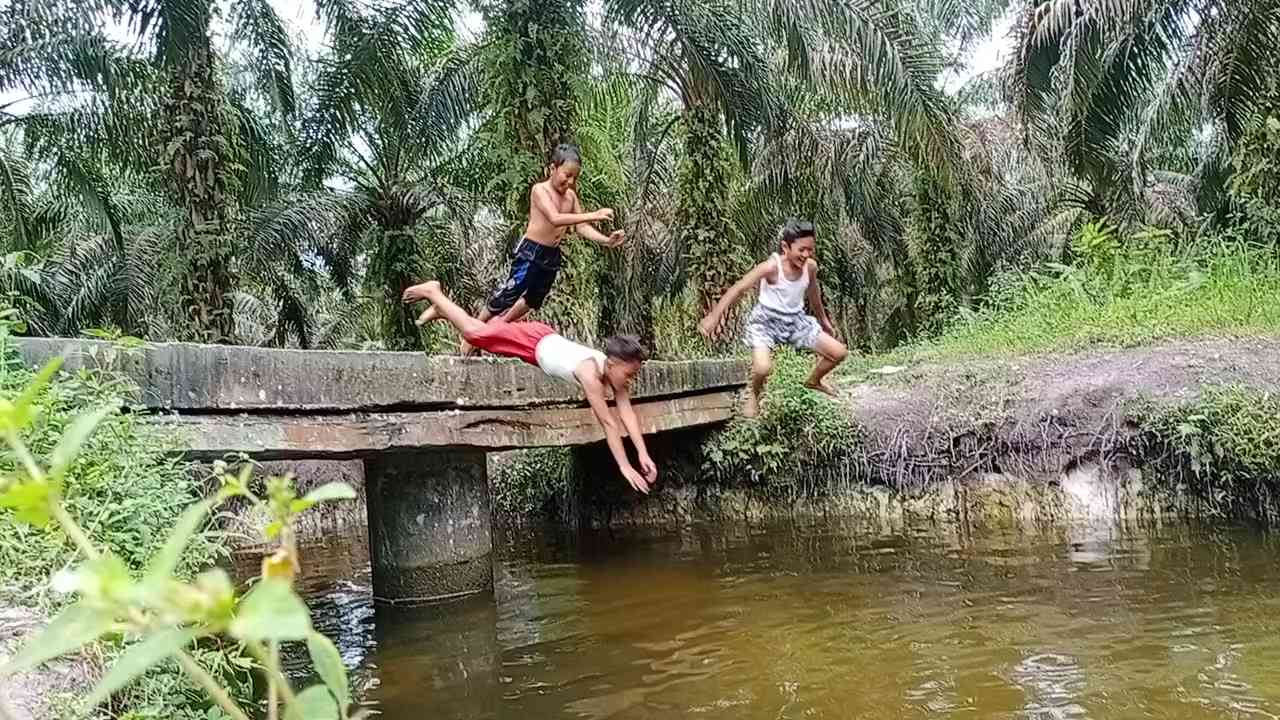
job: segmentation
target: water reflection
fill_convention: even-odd
[[[418,609],[372,609],[362,545],[344,554],[330,544],[320,563],[305,549],[307,567],[322,571],[310,580],[320,627],[336,639],[370,706],[389,718],[734,718],[1146,718],[1275,717],[1280,710],[1280,579],[1274,539],[1245,529],[1068,527],[1042,533],[998,532],[971,534],[925,526],[894,529],[833,523],[813,525],[698,527],[679,531],[576,534],[529,532],[496,536],[495,596]]]

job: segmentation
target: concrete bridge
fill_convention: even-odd
[[[468,359],[393,352],[305,351],[168,343],[127,350],[104,341],[31,338],[18,341],[25,362],[37,366],[60,354],[68,358],[64,368],[99,367],[124,372],[139,388],[134,402],[185,436],[190,458],[210,460],[241,451],[257,459],[360,459],[364,462],[375,597],[388,602],[422,602],[488,590],[492,587],[491,540],[486,451],[527,447],[584,445],[603,441],[603,433],[576,387],[544,376],[538,369],[513,360]],[[741,361],[648,362],[633,387],[633,403],[646,434],[714,424],[730,418],[748,369]],[[632,491],[618,480],[618,493]]]

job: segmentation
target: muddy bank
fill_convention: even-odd
[[[845,516],[870,520],[920,519],[971,526],[1152,519],[1202,514],[1201,468],[1182,467],[1169,438],[1156,437],[1146,423],[1153,415],[1198,402],[1209,389],[1235,385],[1261,394],[1280,390],[1280,339],[1220,339],[1011,359],[932,364],[843,378],[841,402],[857,433],[834,464],[791,468],[785,477],[764,475],[740,482],[709,482],[700,471],[704,439],[689,437],[663,448],[664,481],[649,498],[622,492],[619,478],[575,482],[574,500],[555,508],[563,519],[592,525],[664,525],[732,520],[755,522],[807,516]],[[604,467],[608,458],[597,448],[579,452],[578,469]],[[1245,507],[1244,515],[1277,516],[1280,506],[1263,493],[1263,507]]]
[[[38,670],[0,679],[0,709],[7,711],[14,720],[41,720],[54,717],[60,707],[66,707],[77,698],[82,697],[101,674],[101,669],[93,659],[82,653],[61,658],[42,665]],[[0,667],[29,638],[43,629],[49,620],[44,614],[32,608],[0,605]]]
[[[1143,407],[1168,407],[1196,401],[1207,388],[1237,384],[1266,393],[1280,389],[1280,338],[1182,341],[1149,347],[1056,354],[1008,360],[983,360],[943,365],[925,364],[890,375],[851,380],[842,386],[842,401],[863,434],[871,474],[890,485],[909,488],[952,477],[965,478],[973,473],[1002,472],[1028,477],[1056,476],[1082,461],[1128,454],[1132,440],[1141,433],[1139,410]]]
[[[362,461],[273,461],[260,463],[254,475],[254,492],[261,492],[266,477],[291,473],[295,476],[295,486],[300,496],[317,487],[332,482],[345,482],[355,490],[356,499],[340,502],[322,503],[299,516],[296,527],[299,541],[307,543],[322,542],[325,538],[345,536],[354,533],[367,536],[367,509],[364,491],[364,470]],[[271,521],[261,512],[257,511],[244,499],[236,498],[222,508],[217,520],[220,529],[224,532],[233,551],[252,553],[264,547],[262,529]],[[202,465],[197,471],[208,477],[211,469]],[[209,492],[216,492],[216,488],[211,486]]]

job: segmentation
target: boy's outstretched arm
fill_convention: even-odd
[[[721,319],[726,311],[736,303],[745,292],[754,287],[776,266],[772,261],[768,260],[762,262],[745,275],[727,291],[703,320],[699,324],[699,330],[705,337],[712,337],[718,332]]]
[[[605,433],[607,444],[622,475],[635,490],[647,494],[649,490],[648,482],[631,465],[626,455],[619,430],[618,423],[609,407],[605,398],[603,385],[599,378],[590,373],[578,371],[577,375],[592,410]]]
[[[814,315],[826,333],[834,337],[836,333],[824,306],[821,289],[818,279],[818,266],[815,260],[810,260],[806,272],[810,272],[810,281],[807,291],[807,298]]]
[[[597,230],[589,223],[584,222],[574,226],[577,234],[587,239],[609,248],[619,247],[625,239],[625,231],[617,230],[607,236]],[[584,214],[579,198],[574,194],[575,212],[579,214]]]
[[[642,431],[630,399],[629,390],[625,389],[619,390],[615,387],[614,396],[618,415],[632,442],[636,449],[641,472],[648,483],[652,485],[657,480],[657,467],[648,454]]]
[[[613,210],[606,208],[601,209],[591,213],[565,213],[560,211],[546,189],[540,185],[536,185],[531,193],[531,202],[535,209],[553,225],[559,227],[577,226],[582,223],[586,223],[607,220],[613,218]]]

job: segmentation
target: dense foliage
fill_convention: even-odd
[[[441,0],[316,0],[323,44],[305,47],[269,0],[74,0],[58,4],[17,0],[0,20],[0,287],[19,293],[35,334],[69,334],[111,326],[139,336],[287,346],[449,349],[454,339],[440,328],[419,331],[397,299],[405,284],[428,275],[441,278],[463,302],[476,306],[504,273],[505,257],[526,219],[528,186],[541,176],[550,148],[564,140],[583,146],[583,205],[614,207],[630,242],[615,252],[570,239],[567,268],[543,316],[586,340],[620,329],[641,333],[665,354],[707,352],[689,323],[741,270],[771,248],[779,222],[792,213],[816,218],[828,304],[845,339],[867,350],[937,333],[964,312],[980,311],[996,275],[1074,259],[1071,243],[1089,223],[1106,223],[1121,239],[1153,227],[1174,244],[1205,231],[1240,231],[1251,241],[1274,243],[1280,122],[1270,69],[1280,58],[1280,16],[1273,0],[1079,0],[933,2],[929,0],[605,0],[484,0],[472,6]],[[977,76],[964,70],[969,51],[998,24],[1011,24],[1004,68]],[[473,9],[484,25],[460,33],[457,18]],[[941,90],[957,73],[969,79],[953,91]]]

